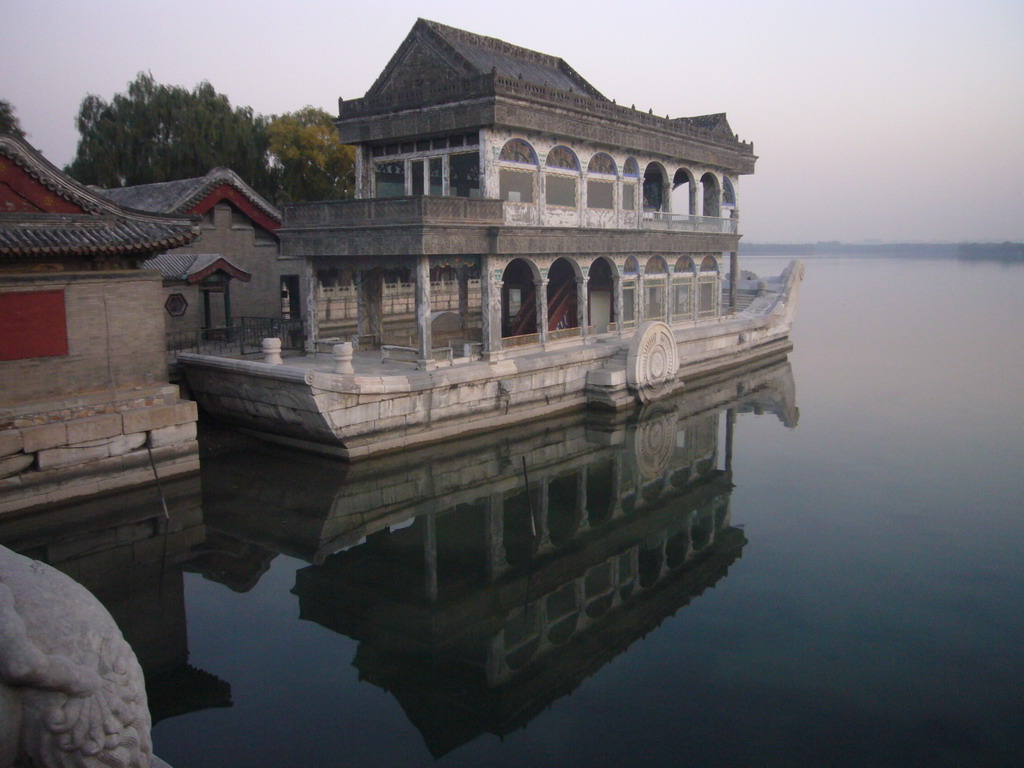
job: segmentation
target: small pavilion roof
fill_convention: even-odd
[[[221,271],[236,279],[247,282],[251,279],[251,273],[245,271],[220,254],[164,253],[142,262],[141,268],[159,271],[164,279],[173,280],[182,280],[191,284],[199,282],[215,272]]]
[[[245,202],[241,207],[251,206],[255,211],[244,211],[270,231],[276,230],[281,221],[281,212],[247,184],[231,168],[213,168],[204,176],[164,182],[95,190],[102,196],[121,205],[142,210],[169,214],[204,213],[202,204],[219,188],[226,185],[234,190]]]

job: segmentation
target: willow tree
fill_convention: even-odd
[[[26,135],[21,126],[13,106],[6,100],[0,98],[0,132],[4,132],[12,134],[24,139]]]
[[[278,203],[350,198],[354,193],[354,148],[341,143],[332,117],[322,109],[307,106],[299,110],[272,118],[268,126],[272,162],[279,175]]]
[[[65,170],[82,183],[110,187],[160,182],[205,175],[212,167],[230,167],[265,197],[275,199],[277,191],[277,171],[270,165],[268,120],[247,107],[232,107],[227,96],[216,92],[209,82],[202,82],[190,91],[182,87],[158,84],[149,73],[140,73],[124,93],[116,94],[110,102],[92,93],[82,100],[76,122],[80,137],[75,158]]]

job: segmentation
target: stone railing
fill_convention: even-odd
[[[689,215],[660,212],[644,212],[643,217],[643,228],[654,230],[665,230],[691,232],[734,234],[738,234],[738,219]]]
[[[500,225],[504,220],[503,203],[499,200],[487,200],[450,197],[414,196],[410,197],[380,198],[303,203],[285,206],[283,210],[283,229],[317,227],[350,227],[431,223],[442,224],[465,223]]]

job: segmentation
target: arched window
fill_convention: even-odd
[[[595,176],[587,179],[587,207],[595,209],[614,209],[616,167],[613,159],[605,153],[597,153],[590,161],[588,165],[588,174]],[[609,178],[601,178],[602,175]]]
[[[630,157],[626,159],[623,168],[622,209],[626,211],[636,211],[636,181],[639,176],[639,170],[637,162],[634,158]]]
[[[693,260],[687,256],[682,256],[676,262],[674,271],[677,273],[691,273],[695,271],[695,266]]]
[[[499,155],[499,160],[537,166],[537,161],[536,155],[531,145],[522,139],[512,139],[504,145]]]
[[[639,266],[635,257],[631,256],[626,259],[624,266],[624,279],[622,283],[623,304],[622,313],[622,323],[624,327],[630,327],[636,324],[636,294],[637,276],[639,272]]]
[[[549,170],[574,172],[571,176],[563,173],[547,173],[545,180],[546,205],[568,207],[574,207],[578,205],[577,189],[580,166],[575,154],[567,148],[559,146],[552,149],[548,154],[546,160],[546,165]]]
[[[627,257],[624,267],[624,274],[631,275],[636,275],[639,271],[638,263],[634,256]]]
[[[673,302],[672,311],[673,321],[679,322],[693,319],[694,308],[693,303],[694,283],[696,268],[693,259],[685,255],[679,258],[675,265],[672,281],[672,298]]]
[[[577,173],[580,169],[579,163],[574,153],[566,147],[558,146],[550,150],[546,159],[546,164],[548,168],[553,168],[577,171]]]
[[[664,259],[658,256],[653,256],[647,262],[644,269],[645,313],[645,319],[665,319],[666,312],[665,297],[666,289],[667,265]]]
[[[588,173],[595,173],[615,175],[617,172],[615,163],[612,157],[604,152],[593,155],[588,165]]]
[[[658,256],[652,256],[645,265],[645,275],[657,274],[659,275],[667,273],[667,265],[664,259]]]
[[[520,139],[512,139],[504,145],[499,155],[499,160],[503,163],[515,164],[520,167],[499,167],[499,195],[501,200],[518,203],[533,203],[537,162],[536,155],[531,145]]]
[[[718,263],[714,256],[706,255],[702,260],[700,266],[700,273],[697,277],[698,284],[697,307],[698,317],[712,317],[718,315],[720,300],[720,291],[718,271]]]

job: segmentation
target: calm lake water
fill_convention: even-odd
[[[355,467],[263,446],[205,459],[201,480],[172,484],[170,534],[142,502],[105,511],[115,535],[94,524],[89,544],[60,544],[70,529],[59,516],[40,526],[54,531],[0,529],[4,543],[66,567],[106,601],[149,667],[156,752],[176,768],[315,766],[1019,766],[1024,764],[1024,347],[1020,332],[1024,267],[910,259],[810,258],[789,362],[715,384],[629,418],[568,417],[405,457]],[[156,568],[132,570],[114,555],[89,566],[96,552],[129,540],[151,548]],[[746,258],[744,268],[777,275],[786,259]],[[527,457],[530,493],[524,491],[522,457]]]

